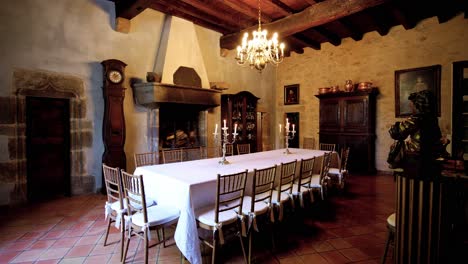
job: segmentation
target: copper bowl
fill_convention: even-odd
[[[372,82],[360,82],[358,85],[358,90],[366,90],[371,88],[372,86]]]
[[[325,87],[321,88],[318,88],[319,95],[320,94],[325,94],[329,92],[330,92],[330,87]]]
[[[330,89],[331,94],[332,93],[335,93],[340,92],[340,89],[338,85],[334,86],[333,85]]]

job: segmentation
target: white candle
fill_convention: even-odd
[[[292,131],[295,132],[295,124],[292,124]]]
[[[237,125],[239,124],[235,123],[234,130],[234,134],[235,134],[237,130]]]
[[[215,130],[214,134],[217,135],[218,125],[217,123],[215,126]]]
[[[224,127],[222,128],[227,128],[226,123],[226,119],[224,119]]]
[[[282,130],[282,126],[283,125],[279,124],[279,131],[281,134]]]

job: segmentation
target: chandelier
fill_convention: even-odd
[[[278,34],[274,32],[272,39],[267,39],[267,30],[261,30],[261,15],[260,0],[258,0],[258,30],[252,32],[253,36],[253,40],[248,40],[248,33],[246,32],[243,37],[241,45],[237,46],[237,53],[236,60],[239,65],[244,65],[249,64],[251,68],[255,68],[260,72],[266,67],[267,63],[271,63],[275,65],[279,64],[284,59],[284,43],[278,43]]]

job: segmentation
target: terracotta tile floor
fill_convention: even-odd
[[[331,193],[326,202],[316,202],[298,217],[291,218],[284,223],[293,227],[283,228],[274,251],[269,250],[269,239],[264,236],[256,236],[255,263],[380,263],[380,258],[383,252],[386,238],[386,219],[394,210],[394,195],[395,187],[392,175],[363,176],[351,174],[345,194]],[[119,245],[119,234],[114,227],[108,241],[112,243],[104,248],[103,244],[105,227],[104,212],[105,195],[87,195],[85,196],[62,198],[56,200],[38,203],[19,208],[3,210],[0,217],[0,263],[119,263],[120,252]],[[149,249],[150,262],[167,263],[181,263],[180,254],[176,246],[167,247],[155,246]],[[228,263],[243,263],[238,241],[231,241],[233,246],[225,247],[222,252],[222,261]],[[127,258],[128,263],[143,263],[142,242],[133,237]],[[210,262],[210,251],[204,254],[204,262]]]

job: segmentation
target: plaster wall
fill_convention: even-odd
[[[276,83],[276,96],[277,118],[282,118],[285,112],[300,112],[301,126],[301,136],[312,136],[318,140],[319,124],[319,101],[315,96],[318,92],[318,88],[339,85],[342,90],[346,80],[350,79],[354,82],[371,81],[381,91],[377,98],[376,143],[376,170],[389,171],[386,161],[389,147],[393,141],[388,134],[388,130],[393,123],[403,119],[395,117],[395,91],[394,74],[395,70],[423,67],[439,64],[442,66],[441,79],[441,115],[439,122],[443,135],[451,136],[452,82],[452,61],[468,60],[468,20],[461,15],[445,23],[439,24],[436,18],[426,19],[410,30],[406,30],[401,26],[393,27],[386,36],[380,36],[376,31],[365,34],[362,40],[357,42],[350,38],[344,39],[341,45],[337,47],[325,42],[320,50],[305,49],[304,54],[298,55],[293,53],[291,57],[286,58],[279,68]],[[283,93],[284,85],[300,83],[300,105],[284,105],[284,98]]]

